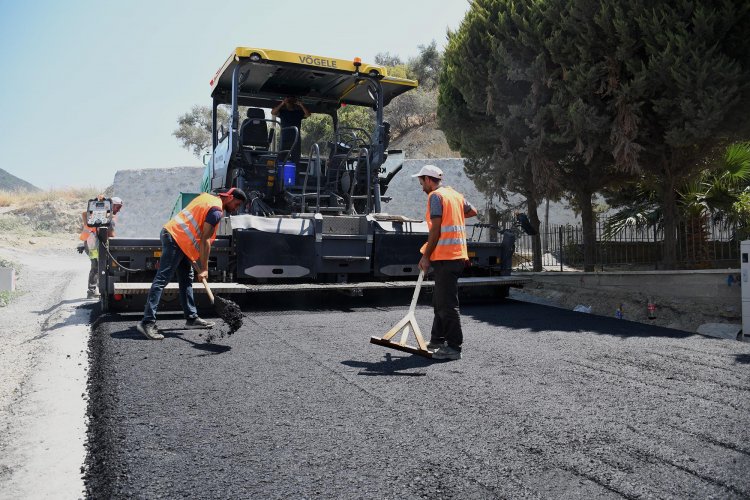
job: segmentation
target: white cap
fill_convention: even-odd
[[[427,165],[423,166],[419,172],[411,177],[416,177],[427,176],[439,179],[443,179],[443,173],[441,169],[433,165]]]
[[[123,203],[121,198],[117,197],[112,197],[111,200],[112,204],[115,205],[122,205]]]

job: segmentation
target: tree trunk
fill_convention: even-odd
[[[662,259],[663,269],[674,269],[676,265],[676,257],[677,241],[676,237],[677,225],[677,209],[674,185],[675,185],[675,180],[668,172],[664,180],[664,190],[662,194],[663,225],[664,231],[664,245]]]
[[[707,269],[711,268],[711,258],[708,241],[709,237],[709,219],[707,215],[703,213],[694,213],[688,215],[684,225],[685,226],[684,239],[685,259],[689,269]]]
[[[544,227],[543,236],[544,234],[543,249],[546,253],[549,249],[549,208],[550,202],[549,198],[545,198],[545,212]]]
[[[491,226],[489,229],[489,242],[498,242],[498,233],[497,226],[499,221],[498,212],[493,206],[488,209],[488,222]]]
[[[538,272],[542,271],[542,262],[541,241],[539,229],[540,225],[540,221],[537,212],[538,208],[538,204],[533,192],[527,193],[528,218],[531,224],[538,232],[532,236],[533,267],[533,271]]]
[[[584,267],[584,272],[593,272],[595,269],[596,255],[596,236],[595,223],[592,202],[593,192],[583,187],[576,191],[576,202],[581,213],[583,237]]]

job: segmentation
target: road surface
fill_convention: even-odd
[[[143,340],[134,328],[139,315],[113,314],[101,317],[92,336],[92,373],[87,490],[92,497],[287,498],[750,498],[750,344],[709,338],[667,329],[510,300],[502,304],[467,305],[461,309],[465,334],[464,357],[461,361],[439,362],[368,343],[370,335],[381,336],[407,312],[408,295],[372,306],[363,298],[327,303],[247,306],[244,326],[236,335],[206,344],[198,331],[180,329],[185,321],[172,312],[160,315],[159,323],[168,336],[162,341]],[[416,315],[423,331],[429,332],[431,308],[420,304]]]

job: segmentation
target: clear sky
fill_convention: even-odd
[[[435,41],[442,50],[448,28],[456,30],[469,8],[469,0],[408,0],[344,1],[232,0],[214,1],[132,0],[120,2],[85,0],[0,0],[0,134],[1,168],[41,188],[104,186],[111,184],[116,170],[200,165],[200,161],[181,146],[173,135],[178,117],[196,104],[210,105],[210,79],[236,46],[268,48],[348,59],[358,56],[370,63],[379,52],[388,52],[405,60],[418,54],[417,47]]]

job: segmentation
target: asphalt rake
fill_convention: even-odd
[[[432,353],[427,349],[427,345],[421,333],[415,317],[415,311],[417,302],[420,292],[424,277],[424,270],[420,272],[408,312],[403,319],[402,319],[382,337],[371,337],[370,342],[382,346],[423,356],[428,358],[432,358]],[[417,348],[406,343],[412,329],[417,343]],[[399,333],[402,333],[398,342],[390,340]]]

